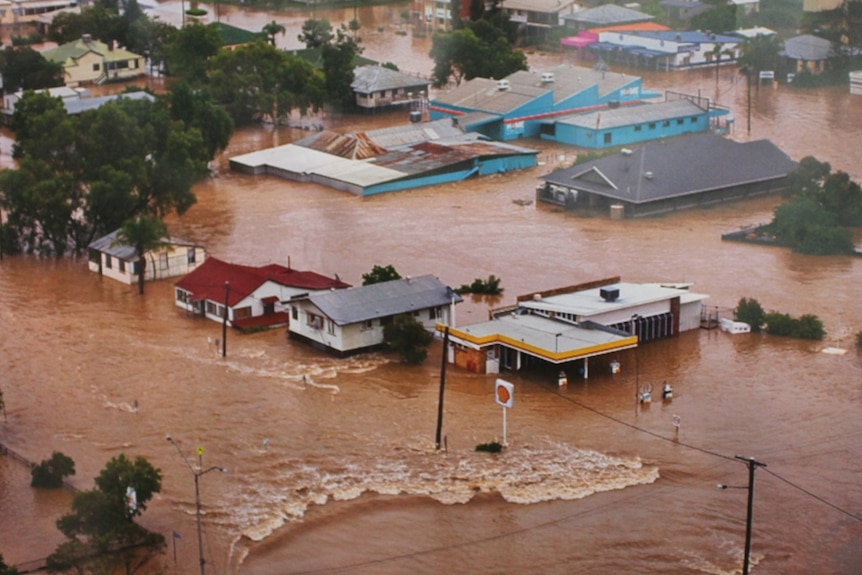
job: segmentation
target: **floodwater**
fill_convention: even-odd
[[[335,359],[285,338],[283,330],[248,335],[228,334],[226,359],[218,356],[221,325],[187,316],[173,305],[171,282],[147,283],[145,295],[86,271],[86,261],[6,258],[0,264],[0,380],[9,420],[0,422],[0,442],[33,461],[61,450],[77,462],[72,483],[84,490],[111,456],[144,456],[164,472],[164,486],[140,521],[166,536],[165,572],[192,573],[198,568],[194,476],[165,436],[170,434],[190,459],[203,446],[202,465],[229,468],[200,477],[203,551],[208,572],[249,575],[311,573],[549,573],[734,574],[741,570],[746,520],[746,489],[717,490],[717,482],[745,488],[749,474],[737,454],[768,464],[756,471],[751,573],[858,573],[862,560],[862,447],[862,362],[851,338],[862,326],[857,287],[862,280],[862,258],[798,256],[786,250],[721,242],[721,233],[770,219],[777,197],[634,221],[588,218],[520,201],[533,199],[536,177],[573,158],[576,151],[526,139],[522,144],[541,148],[541,166],[521,172],[363,199],[316,185],[231,173],[228,157],[301,138],[302,129],[257,127],[239,130],[214,166],[214,177],[194,187],[199,202],[186,215],[168,222],[173,235],[204,243],[216,258],[258,265],[275,262],[338,276],[356,285],[374,264],[392,264],[404,275],[433,273],[453,287],[495,273],[506,290],[502,298],[469,298],[457,308],[458,325],[484,320],[489,308],[510,303],[520,294],[616,275],[633,282],[686,281],[726,312],[742,297],[755,297],[768,310],[820,316],[830,336],[825,342],[805,342],[754,334],[736,335],[700,330],[623,354],[621,374],[598,372],[559,389],[553,373],[504,374],[516,386],[514,408],[508,413],[508,450],[496,456],[474,452],[475,445],[502,438],[502,409],[493,400],[494,378],[448,368],[444,406],[445,451],[434,450],[441,348],[435,341],[424,366],[407,368],[383,353]],[[727,69],[716,84],[714,72],[645,74],[645,88],[700,92],[734,109],[737,139],[770,138],[797,160],[809,153],[862,180],[857,157],[862,100],[837,89],[798,91],[763,87],[753,95],[751,136],[746,132],[746,86]],[[52,522],[68,509],[69,494],[33,492],[25,466],[0,457],[0,552],[13,565],[47,556],[62,539]],[[387,28],[366,36],[369,56],[427,69],[427,39],[396,36]],[[403,123],[401,113],[356,117],[325,116],[324,123],[341,130]],[[674,401],[639,408],[634,399],[637,385],[673,384]],[[534,67],[562,61],[559,54],[530,54]],[[273,15],[235,11],[224,18],[271,20]],[[390,22],[399,8],[368,9],[381,22]],[[825,345],[849,350],[843,356],[821,353]],[[681,418],[676,438],[672,416]]]

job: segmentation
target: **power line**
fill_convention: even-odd
[[[862,521],[862,516],[856,515],[834,504],[822,497],[779,475],[773,471],[765,467],[763,471],[778,479],[786,484],[820,502],[849,517],[858,521]]]

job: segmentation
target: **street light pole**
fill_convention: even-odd
[[[205,562],[203,550],[201,523],[201,508],[199,486],[199,478],[203,475],[216,470],[226,474],[227,468],[215,466],[202,470],[202,462],[203,448],[199,447],[197,451],[198,455],[198,464],[197,468],[191,464],[179,446],[169,434],[166,438],[176,449],[192,473],[194,478],[195,494],[196,517],[197,535],[199,551],[199,561],[200,575],[205,575]]]

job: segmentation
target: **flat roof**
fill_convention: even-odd
[[[613,311],[621,310],[680,297],[682,303],[689,303],[709,298],[706,294],[700,294],[683,289],[668,287],[658,284],[639,284],[624,282],[617,283],[580,291],[543,297],[539,300],[526,300],[519,302],[520,306],[529,309],[573,314],[583,318],[587,318]],[[613,301],[607,301],[601,297],[601,289],[619,289],[619,297]]]
[[[614,109],[609,108],[604,110],[586,113],[569,115],[557,119],[558,123],[589,129],[607,129],[614,128],[647,122],[656,122],[684,116],[689,116],[703,114],[706,110],[686,99],[680,99],[665,102],[626,106]]]
[[[495,319],[463,327],[449,327],[450,338],[456,338],[479,348],[496,344],[500,344],[554,361],[567,361],[637,346],[637,337],[632,335],[621,335],[598,328],[578,326],[531,314],[509,314]]]

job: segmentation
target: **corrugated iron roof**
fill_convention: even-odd
[[[309,295],[309,300],[337,325],[346,325],[446,305],[463,300],[454,291],[432,275],[424,275],[413,278],[406,278],[364,286]]]
[[[430,81],[377,65],[361,66],[354,69],[354,80],[351,84],[351,88],[356,92],[363,94],[369,94],[384,90],[415,88],[417,90],[423,90],[427,92],[430,85]]]
[[[312,135],[295,142],[298,145],[343,158],[354,159],[367,159],[385,153],[385,149],[375,143],[363,132],[351,134],[342,134],[330,131],[325,131]]]
[[[613,109],[609,108],[600,111],[571,115],[558,118],[557,123],[575,126],[590,129],[607,129],[647,122],[657,122],[687,116],[703,114],[706,110],[687,99],[680,99],[660,103],[629,106]]]
[[[95,240],[88,245],[88,249],[95,250],[116,257],[125,261],[137,261],[138,257],[136,250],[134,247],[122,242],[118,239],[119,229]],[[167,237],[162,240],[171,246],[186,247],[193,247],[198,245],[181,239],[171,237]]]

